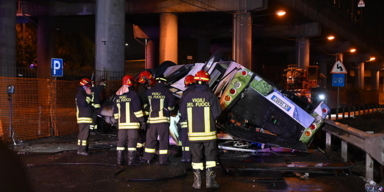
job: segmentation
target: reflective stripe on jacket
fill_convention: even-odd
[[[175,98],[172,93],[165,85],[161,83],[157,83],[156,86],[146,91],[146,94],[148,98],[149,108],[150,106],[149,113],[148,123],[150,124],[165,123],[169,123],[170,121],[170,117],[169,119],[170,113],[169,115],[170,111],[174,110],[175,104]]]
[[[114,115],[115,119],[118,119],[118,128],[121,129],[139,129],[140,127],[140,123],[144,123],[144,116],[143,112],[141,108],[141,103],[139,98],[136,92],[130,89],[129,88],[129,92],[125,93],[122,95],[116,95],[115,97],[115,101],[113,111],[114,109]]]
[[[79,85],[75,100],[76,106],[76,111],[77,123],[93,123],[91,111],[91,95],[87,95],[83,87]]]

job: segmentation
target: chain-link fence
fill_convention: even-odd
[[[127,73],[122,72],[100,71],[66,71],[63,77],[47,79],[37,78],[37,70],[28,68],[4,68],[3,66],[2,70],[11,71],[13,75],[7,74],[8,77],[0,76],[0,138],[7,140],[9,139],[10,116],[12,119],[11,124],[18,137],[23,140],[42,138],[52,136],[58,136],[78,133],[78,126],[76,120],[76,114],[75,97],[79,83],[82,78],[91,78],[93,74],[98,86],[100,79],[107,79],[107,86],[101,94],[101,99],[105,100],[113,94],[120,88],[122,79],[124,75],[129,74],[135,76],[140,70]],[[7,94],[7,86],[12,84],[15,88],[15,94]],[[10,115],[10,103],[12,101],[12,112]]]

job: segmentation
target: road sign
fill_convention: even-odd
[[[358,4],[358,7],[365,7],[365,2],[362,0],[360,0]]]
[[[345,67],[341,61],[339,59],[334,65],[330,73],[335,74],[347,74],[347,71]]]
[[[333,74],[332,77],[332,86],[337,87],[344,87],[345,75],[343,74]]]
[[[54,77],[62,77],[63,75],[63,59],[57,58],[52,58],[51,61],[51,75]]]

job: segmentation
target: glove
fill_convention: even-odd
[[[147,128],[146,123],[142,122],[144,123],[141,123],[141,127],[140,128],[141,130],[146,131]]]

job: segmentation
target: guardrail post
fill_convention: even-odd
[[[373,173],[374,169],[374,162],[372,157],[367,153],[366,154],[366,180],[373,180],[374,172]]]
[[[330,132],[326,132],[326,152],[329,152],[327,153],[331,152],[331,136],[332,136]]]
[[[342,107],[342,118],[345,119],[345,107]]]
[[[365,105],[362,106],[363,111],[363,115],[367,114],[366,113],[365,110],[365,108],[366,110]]]
[[[357,107],[358,113],[359,117],[361,115],[360,106]]]
[[[350,115],[351,111],[350,107],[348,107],[348,118],[352,117],[351,116],[351,113]]]
[[[353,116],[356,117],[356,109],[353,105]]]
[[[341,153],[342,153],[341,155],[344,162],[347,162],[348,150],[348,145],[347,141],[343,140],[341,142]]]

